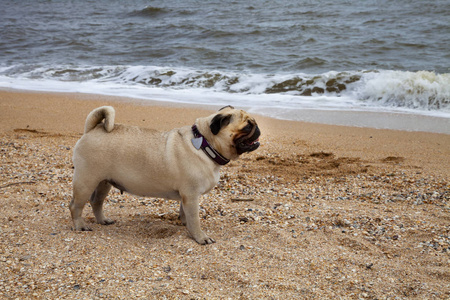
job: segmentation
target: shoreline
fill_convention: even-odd
[[[341,110],[308,108],[300,109],[293,109],[274,107],[250,107],[242,104],[241,108],[253,113],[270,118],[289,121],[297,121],[318,124],[344,126],[364,128],[396,130],[412,132],[424,132],[446,134],[450,135],[450,118],[431,114],[429,115],[423,112],[405,111],[377,111],[354,109]],[[73,95],[77,98],[84,99],[114,99],[121,101],[147,106],[181,107],[211,110],[216,110],[221,107],[225,106],[225,104],[212,104],[190,103],[186,101],[179,100],[175,101],[163,100],[156,100],[139,97],[116,96],[114,95],[79,92],[41,91],[11,88],[0,88],[0,91],[15,93],[24,93]]]
[[[354,110],[329,110],[307,109],[294,110],[281,112],[275,116],[266,116],[283,120],[288,120],[322,124],[344,126],[364,128],[380,129],[395,130],[413,132],[424,132],[446,134],[450,135],[450,118],[426,115],[422,114],[415,114],[412,112],[381,112]],[[262,108],[250,110],[256,113],[266,115],[265,112],[271,110],[268,108]]]

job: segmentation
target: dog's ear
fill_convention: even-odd
[[[223,107],[220,109],[218,110],[220,111],[224,109],[229,108],[234,109],[234,107],[230,105]]]
[[[212,120],[210,126],[211,132],[215,135],[217,135],[223,127],[227,126],[230,122],[232,115],[227,115],[217,114]]]

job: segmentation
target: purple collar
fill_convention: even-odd
[[[192,132],[193,130],[194,137],[191,141],[194,146],[197,150],[202,149],[208,157],[209,157],[218,164],[220,165],[224,165],[230,162],[230,160],[224,157],[212,147],[204,137],[199,131],[195,123],[192,127]]]

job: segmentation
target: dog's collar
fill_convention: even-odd
[[[209,157],[218,164],[220,165],[224,165],[230,162],[230,160],[224,157],[211,146],[206,139],[199,131],[195,123],[192,127],[193,135],[194,133],[194,138],[191,140],[193,145],[197,150],[202,149],[208,157]]]

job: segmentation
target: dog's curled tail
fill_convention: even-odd
[[[111,132],[112,131],[114,127],[115,111],[113,107],[109,106],[102,106],[91,111],[86,120],[84,133],[87,133],[93,129],[104,119],[105,119],[104,124],[104,128],[107,132]]]

